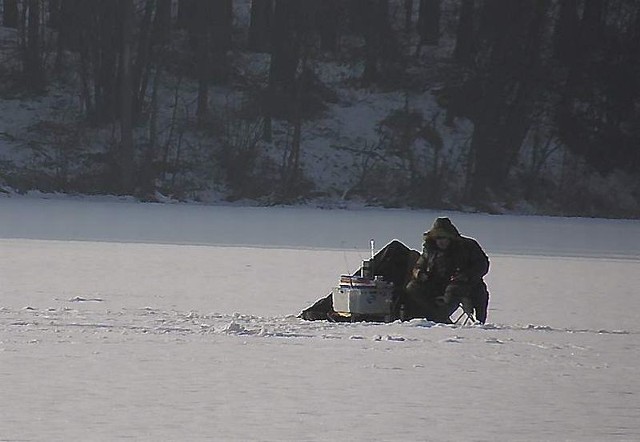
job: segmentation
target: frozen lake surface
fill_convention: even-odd
[[[394,237],[417,249],[423,232],[440,212],[369,209],[256,208],[142,204],[121,201],[0,197],[0,440],[382,440],[640,440],[640,327],[638,323],[640,275],[640,222],[446,213],[465,234],[476,237],[489,253],[493,265],[487,280],[492,294],[488,324],[474,327],[442,326],[419,320],[388,324],[338,324],[300,321],[294,316],[328,291],[340,274],[357,268],[372,236],[380,247]]]

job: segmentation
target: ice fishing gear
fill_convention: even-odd
[[[339,286],[332,288],[332,295],[333,309],[337,314],[355,321],[366,319],[375,320],[382,320],[388,322],[392,320],[392,310],[394,298],[394,284],[375,274],[374,260],[375,256],[375,241],[371,238],[370,243],[371,259],[363,260],[359,274],[353,275],[344,274],[340,276]]]

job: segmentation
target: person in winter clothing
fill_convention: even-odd
[[[462,236],[449,218],[437,218],[430,230],[423,235],[424,240],[422,253],[414,266],[411,279],[405,288],[405,314],[408,318],[423,317],[436,322],[451,322],[450,316],[461,303],[466,313],[473,313],[478,321],[482,323],[486,322],[489,294],[483,278],[489,270],[489,260],[482,248],[475,239]]]

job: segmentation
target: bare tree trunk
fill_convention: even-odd
[[[416,55],[419,56],[421,47],[424,44],[437,46],[439,42],[440,32],[441,0],[420,0],[419,16],[418,23],[418,29],[420,37],[420,40],[417,48]]]
[[[272,39],[271,59],[268,84],[265,99],[263,105],[263,114],[265,119],[263,137],[267,141],[271,141],[271,119],[276,113],[280,113],[290,105],[295,93],[296,72],[299,61],[299,37],[296,33],[296,26],[298,26],[300,7],[299,0],[276,0],[275,4]]]
[[[251,18],[249,32],[249,39],[248,43],[249,49],[258,52],[266,52],[270,50],[271,42],[271,36],[274,11],[274,0],[253,0],[251,3]]]
[[[202,0],[178,0],[178,7],[177,12],[176,27],[179,29],[188,29],[192,26],[192,22],[194,19],[194,11],[195,11],[197,2]]]
[[[299,15],[299,0],[276,0],[273,34],[273,43],[270,70],[269,83],[274,87],[277,94],[287,92],[291,92],[295,82],[295,75],[299,60],[299,40],[295,34],[295,29]]]
[[[49,21],[48,19],[49,26],[53,29],[59,30],[60,22],[61,0],[48,0]]]
[[[474,43],[474,0],[462,0],[459,16],[456,37],[456,45],[454,51],[454,56],[457,61],[464,64],[468,64],[472,61],[476,49]]]
[[[163,61],[171,27],[171,0],[157,0],[155,13],[150,38],[150,49],[149,54],[150,58],[148,72],[155,68],[151,85],[151,89],[148,137],[148,141],[139,170],[140,177],[139,182],[140,193],[146,198],[153,199],[156,188],[155,181],[161,172],[164,173],[166,162],[166,150],[161,170],[158,166],[157,156],[160,150],[158,135],[159,99],[158,100],[159,90],[163,75]],[[167,150],[172,137],[173,123],[166,140]],[[178,106],[175,103],[174,116]]]
[[[169,34],[171,30],[171,0],[157,0],[154,34],[154,41],[165,43],[169,40]]]
[[[140,25],[135,62],[132,67],[132,76],[134,96],[133,99],[133,117],[134,121],[138,120],[142,111],[149,80],[151,60],[153,56],[152,51],[153,47],[152,32],[152,19],[155,7],[156,0],[146,0],[144,10],[145,12]]]
[[[232,33],[233,11],[233,5],[232,0],[218,0],[213,3],[211,14],[212,38],[212,44],[214,47],[214,51],[218,51],[223,53],[231,49],[232,45]]]
[[[404,30],[405,34],[410,34],[413,28],[413,0],[404,0],[405,17],[404,20]]]
[[[155,182],[158,172],[156,166],[156,153],[158,150],[158,115],[159,111],[158,96],[158,91],[161,75],[161,68],[157,66],[151,85],[150,112],[148,134],[148,141],[139,169],[139,191],[142,196],[146,198],[152,199],[156,189]]]
[[[27,4],[28,10],[27,19],[26,46],[24,52],[24,71],[27,87],[33,90],[40,91],[45,87],[45,75],[42,55],[41,14],[41,5],[39,0],[28,0]]]
[[[218,0],[213,2],[211,16],[211,30],[212,74],[214,81],[223,82],[227,80],[229,72],[229,64],[227,58],[227,53],[232,47],[232,29],[233,15],[232,0]]]
[[[350,31],[353,34],[365,34],[367,30],[369,15],[371,11],[371,0],[348,0],[347,5],[347,20]]]
[[[18,8],[18,0],[3,0],[3,26],[16,29],[18,28],[19,15]]]
[[[133,0],[122,0],[122,50],[121,73],[121,98],[120,125],[121,129],[120,152],[119,156],[121,172],[120,183],[121,191],[126,194],[130,194],[133,190],[134,153],[133,130],[133,84],[131,64],[131,55],[133,19]]]
[[[128,34],[122,30],[124,17],[130,15],[122,11],[128,7],[127,3],[133,0],[120,0],[116,2],[98,2],[84,6],[84,12],[82,20],[77,25],[86,27],[83,37],[89,39],[88,49],[90,62],[92,69],[95,109],[94,119],[98,122],[113,122],[121,117],[123,106],[121,102],[123,87],[119,84],[122,68],[119,64],[123,59],[122,52],[124,45],[121,39]],[[131,42],[126,43],[131,52]],[[130,52],[127,59],[130,64]],[[127,66],[130,74],[131,66]],[[129,21],[134,20],[130,16]],[[133,27],[132,22],[128,26]]]
[[[339,23],[338,19],[339,15],[339,0],[324,0],[319,4],[319,9],[317,14],[316,25],[319,33],[321,48],[326,51],[335,52],[338,47],[338,29]]]
[[[389,29],[388,22],[388,0],[368,0],[364,13],[366,17],[365,30],[365,65],[362,80],[365,85],[373,83],[378,80],[380,58],[384,55],[384,39],[391,37],[387,34]]]
[[[263,132],[263,139],[269,143],[272,139],[272,119],[274,115],[274,109],[277,104],[289,102],[288,94],[295,83],[295,73],[297,68],[299,55],[297,38],[294,34],[294,26],[297,15],[297,0],[275,0],[273,10],[270,37],[271,58],[268,83],[263,106],[264,123]]]
[[[578,0],[565,0],[560,3],[559,15],[554,32],[554,56],[559,60],[571,65],[570,61],[576,54],[577,45],[579,38],[580,24],[578,14]]]
[[[293,132],[290,144],[285,152],[283,160],[282,169],[281,195],[286,201],[300,194],[298,187],[300,175],[300,159],[302,131],[302,119],[297,112],[289,123],[289,127],[293,126]]]
[[[211,74],[211,40],[212,18],[213,4],[208,1],[197,1],[194,6],[194,14],[192,22],[190,26],[193,32],[195,47],[195,59],[198,82],[198,90],[196,116],[198,126],[202,127],[206,124],[209,113],[209,82]]]

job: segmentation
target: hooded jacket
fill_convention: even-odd
[[[448,218],[437,218],[430,230],[424,233],[423,238],[424,242],[422,254],[416,263],[416,268],[426,272],[428,278],[432,278],[445,282],[455,275],[460,282],[466,282],[471,285],[475,285],[481,283],[484,276],[489,272],[489,259],[481,247],[475,239],[462,236],[457,229]],[[451,240],[448,248],[444,250],[437,248],[436,241],[437,237],[445,237]]]

